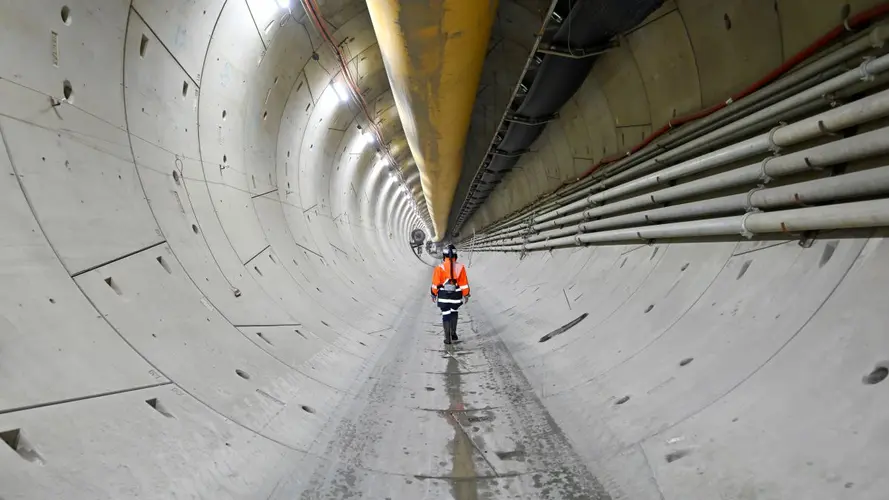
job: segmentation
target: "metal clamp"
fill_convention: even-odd
[[[768,175],[767,170],[767,163],[778,156],[771,156],[766,158],[761,162],[760,169],[760,173],[759,180],[765,185],[773,179]]]
[[[869,70],[869,65],[874,61],[874,57],[865,57],[863,62],[858,66],[860,76],[860,80],[864,82],[872,82],[875,78],[875,73]]]
[[[745,238],[750,239],[755,235],[747,227],[747,220],[751,215],[761,212],[757,209],[753,209],[742,216],[740,223],[741,228],[740,235]]]
[[[748,191],[746,201],[746,205],[745,210],[746,212],[759,211],[758,207],[754,206],[752,201],[752,197],[754,193],[763,189],[764,189],[764,185],[760,185],[755,187]]]
[[[779,153],[782,147],[775,142],[775,135],[778,130],[787,125],[782,122],[777,126],[773,128],[769,131],[768,138],[768,142],[769,144],[768,149],[774,153]]]
[[[885,45],[885,41],[884,36],[880,33],[884,31],[884,27],[878,25],[873,29],[869,35],[869,40],[870,38],[872,48],[881,48]]]

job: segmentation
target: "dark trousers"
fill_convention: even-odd
[[[446,341],[450,341],[457,338],[458,311],[454,310],[448,314],[443,315],[443,327]]]

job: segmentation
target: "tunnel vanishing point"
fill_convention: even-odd
[[[0,500],[268,499],[869,500],[889,499],[889,306],[889,2],[869,0],[0,0]],[[441,318],[429,299],[430,276],[440,257],[428,243],[454,242],[472,283],[472,300],[460,310],[460,345],[443,346]]]

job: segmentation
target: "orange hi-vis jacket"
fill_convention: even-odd
[[[444,286],[452,277],[456,281],[455,285],[464,297],[470,295],[470,290],[467,276],[465,266],[450,258],[444,260],[441,264],[435,267],[432,278],[432,284],[431,291],[433,295],[437,296],[440,288]]]

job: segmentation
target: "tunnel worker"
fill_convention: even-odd
[[[442,263],[435,267],[432,278],[432,286],[431,290],[433,302],[437,303],[441,311],[445,337],[444,344],[450,344],[458,340],[457,334],[458,308],[464,303],[469,301],[470,291],[465,266],[457,262],[457,253],[455,245],[447,245],[442,252]]]

